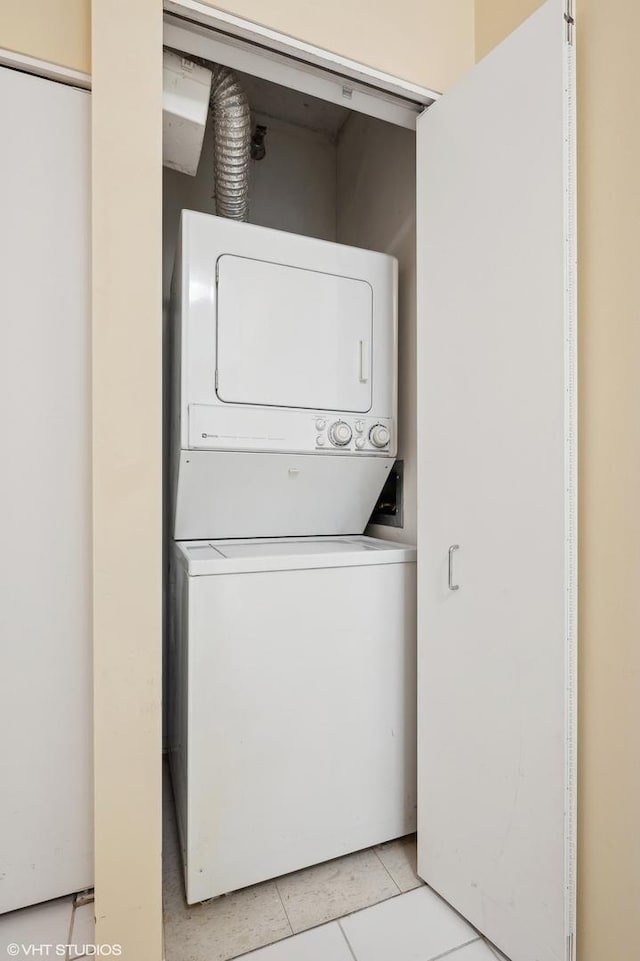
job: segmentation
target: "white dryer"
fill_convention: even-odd
[[[189,904],[410,833],[416,824],[416,550],[406,545],[359,536],[174,543],[170,589],[174,598],[169,659],[169,729],[170,761]]]
[[[397,263],[391,256],[183,210],[175,264],[172,297],[174,347],[172,454],[173,534],[176,539],[362,533],[396,455]]]

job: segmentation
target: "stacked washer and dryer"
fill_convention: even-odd
[[[183,210],[172,287],[173,354],[171,455],[172,525],[169,652],[169,751],[189,904],[415,831],[416,782],[415,703],[415,548],[362,534],[397,454],[397,263],[390,256]]]

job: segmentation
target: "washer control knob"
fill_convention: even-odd
[[[355,423],[355,428],[356,432],[361,433],[364,431],[364,422],[361,420],[357,420]]]
[[[326,427],[326,420],[322,418],[318,418],[315,423],[316,428],[319,432],[320,431],[324,430]]]
[[[363,449],[365,445],[365,441],[362,437],[358,437],[355,442],[355,445],[357,449]]]
[[[390,431],[384,424],[376,424],[371,428],[369,436],[371,443],[378,448],[382,448],[388,445],[390,440]]]
[[[325,443],[325,437],[319,434],[316,438],[316,444],[319,446],[323,446]]]
[[[336,421],[329,429],[329,436],[331,441],[334,446],[342,447],[348,445],[352,437],[352,431],[350,425],[343,421]]]

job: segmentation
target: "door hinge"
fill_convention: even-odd
[[[575,24],[574,11],[574,4],[573,0],[566,0],[564,17],[566,29],[566,40],[569,45],[573,45],[574,41]]]

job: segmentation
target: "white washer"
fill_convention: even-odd
[[[186,210],[182,212],[172,289],[173,371],[172,479],[175,539],[362,533],[396,455],[397,347],[397,261],[387,255]]]
[[[173,618],[170,645],[169,733],[171,767],[189,903],[197,902],[415,831],[416,785],[415,649],[416,553],[413,547],[360,536],[174,543],[172,568]]]

